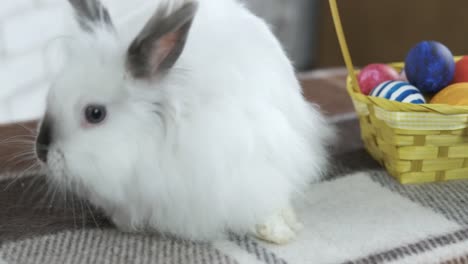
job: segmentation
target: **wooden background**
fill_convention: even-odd
[[[355,65],[360,66],[373,62],[382,62],[403,61],[410,48],[420,41],[425,40],[436,40],[445,44],[457,55],[468,54],[468,0],[337,0],[342,18],[343,25]],[[318,57],[315,67],[326,67],[344,65],[342,59],[329,9],[328,0],[320,0],[319,34],[319,44],[316,52]]]

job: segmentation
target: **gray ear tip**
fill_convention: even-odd
[[[98,0],[67,0],[74,10],[76,18],[83,30],[90,32],[93,31],[94,25],[99,24],[104,24],[112,28],[113,28],[112,20],[108,11],[104,5]]]
[[[68,0],[68,3],[72,5],[73,7],[77,8],[81,7],[85,5],[87,5],[87,0]]]
[[[190,0],[186,2],[181,9],[187,10],[189,13],[194,14],[196,13],[199,7],[199,2],[196,0]]]
[[[192,8],[197,9],[199,5],[199,1],[195,0],[191,0],[186,3],[192,6]]]

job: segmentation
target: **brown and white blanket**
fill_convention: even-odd
[[[257,264],[354,263],[468,263],[468,181],[464,181],[408,186],[398,184],[380,168],[358,144],[349,144],[350,138],[358,138],[358,129],[356,120],[339,122],[343,140],[334,151],[333,168],[328,177],[322,182],[311,186],[305,203],[299,206],[299,214],[306,227],[294,243],[283,246],[271,245],[247,236],[230,234],[226,239],[209,243],[196,243],[158,235],[124,234],[113,228],[105,218],[83,201],[51,190],[43,176],[31,174],[27,177],[17,178],[13,175],[0,175],[0,263],[16,264],[43,263],[49,264],[98,263],[218,264]]]

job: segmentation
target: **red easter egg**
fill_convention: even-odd
[[[361,91],[364,95],[369,95],[372,90],[378,85],[386,81],[391,81],[399,79],[399,74],[396,70],[389,66],[384,64],[370,64],[363,68],[358,75],[358,80]]]
[[[468,82],[468,57],[466,56],[465,56],[456,63],[455,74],[454,78],[453,83],[457,83]]]

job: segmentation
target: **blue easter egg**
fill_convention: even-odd
[[[425,99],[421,93],[419,89],[407,82],[399,81],[387,81],[375,87],[370,94],[370,96],[385,98],[389,100],[401,102],[405,103],[422,104],[426,103]]]
[[[421,42],[411,49],[406,58],[405,63],[405,73],[407,78],[411,84],[419,88],[424,93],[436,93],[451,83],[454,77],[455,71],[455,64],[453,56],[450,50],[441,43],[433,41],[425,41]]]

